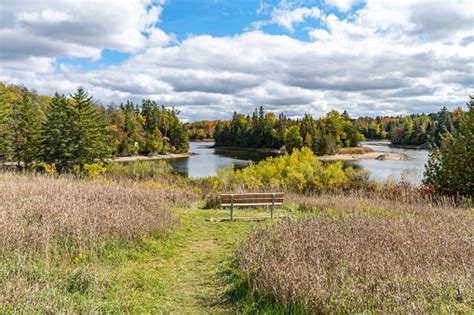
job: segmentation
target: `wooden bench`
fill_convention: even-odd
[[[275,207],[283,205],[284,197],[284,193],[245,193],[241,194],[221,194],[221,207],[230,207],[230,219],[232,222],[233,218],[234,207],[247,207],[270,206],[270,210],[271,218],[273,218],[273,212]]]

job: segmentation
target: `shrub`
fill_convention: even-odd
[[[340,154],[362,154],[374,152],[375,151],[371,148],[367,147],[349,147],[347,148],[340,148],[339,151]]]
[[[290,155],[287,154],[283,156],[275,158],[270,158],[240,170],[234,170],[231,168],[226,168],[219,170],[218,176],[211,180],[215,189],[226,190],[258,190],[267,189],[284,190],[302,192],[308,192],[338,190],[349,187],[348,175],[344,169],[342,163],[338,162],[324,164],[320,162],[311,150],[306,147],[300,150],[296,150]],[[354,176],[355,170],[351,170],[351,176]]]
[[[82,173],[87,176],[92,178],[96,178],[101,175],[106,174],[104,173],[108,170],[107,169],[103,164],[104,163],[97,163],[87,164],[87,163],[83,165]]]

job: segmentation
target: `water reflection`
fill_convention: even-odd
[[[213,148],[214,142],[190,142],[190,152],[194,154],[191,157],[172,160],[168,160],[172,166],[175,173],[181,174],[191,178],[203,178],[217,175],[218,169],[228,166],[229,164],[233,164],[237,168],[241,168],[249,165],[250,161],[257,162],[269,156],[271,154],[258,153],[250,151],[242,151],[218,149]]]
[[[217,175],[218,169],[225,167],[231,163],[238,168],[246,167],[252,161],[257,162],[271,155],[270,153],[264,153],[248,151],[240,151],[220,149],[213,149],[214,142],[190,142],[190,151],[195,154],[188,158],[169,160],[175,172],[191,178],[203,178]],[[385,141],[367,141],[362,144],[377,151],[402,153],[406,155],[409,159],[403,161],[383,160],[363,160],[346,162],[349,166],[367,168],[370,172],[370,179],[384,181],[391,177],[397,181],[403,178],[415,183],[420,183],[423,177],[424,166],[428,158],[428,151],[414,149],[398,148],[391,146]]]

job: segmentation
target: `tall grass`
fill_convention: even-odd
[[[304,215],[298,219],[287,219],[266,228],[252,230],[247,241],[240,246],[236,253],[236,263],[248,288],[247,297],[256,309],[266,306],[274,310],[304,313],[384,312],[406,313],[411,312],[472,312],[474,252],[472,244],[473,236],[473,218],[469,209],[458,207],[448,201],[438,200],[438,205],[422,202],[418,203],[350,195],[331,196],[325,195],[312,197],[293,196],[289,199],[299,202]]]
[[[154,161],[142,161],[120,162],[115,162],[107,164],[107,174],[112,177],[119,177],[138,180],[148,179],[158,177],[166,174],[170,174],[172,170],[171,165],[165,161],[158,160]]]
[[[340,154],[362,154],[374,152],[375,151],[371,148],[367,147],[349,147],[347,148],[340,148],[338,152]]]
[[[95,272],[94,263],[113,253],[113,247],[119,244],[131,244],[144,236],[164,233],[177,222],[170,210],[172,200],[168,197],[168,191],[155,189],[136,184],[123,182],[120,186],[113,183],[100,183],[76,179],[72,177],[54,177],[5,173],[0,174],[0,312],[56,312],[60,311],[73,312],[81,311],[90,312],[101,311],[100,298],[106,293],[107,279]],[[172,195],[172,199],[180,199]]]

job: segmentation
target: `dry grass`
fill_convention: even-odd
[[[371,148],[367,147],[349,147],[347,148],[340,148],[339,153],[340,154],[361,154],[374,152],[375,151]]]
[[[167,189],[156,189],[137,184],[122,182],[120,186],[113,183],[98,183],[66,177],[55,178],[42,176],[0,173],[0,259],[3,263],[0,267],[0,311],[30,311],[37,310],[54,312],[59,310],[80,311],[97,311],[98,304],[87,299],[94,299],[103,292],[105,280],[94,272],[93,263],[98,257],[111,254],[114,244],[130,244],[144,236],[164,232],[174,225],[176,221],[170,210],[171,202],[186,198],[171,192]]]
[[[287,219],[268,228],[252,230],[247,242],[242,245],[236,253],[238,266],[249,285],[251,300],[259,299],[258,305],[266,304],[279,309],[313,313],[330,313],[371,311],[394,312],[472,312],[473,294],[473,218],[468,208],[457,207],[446,200],[439,200],[437,205],[424,202],[410,202],[349,195],[316,197],[290,196],[290,200],[300,202],[300,209],[305,213],[300,219]]]

